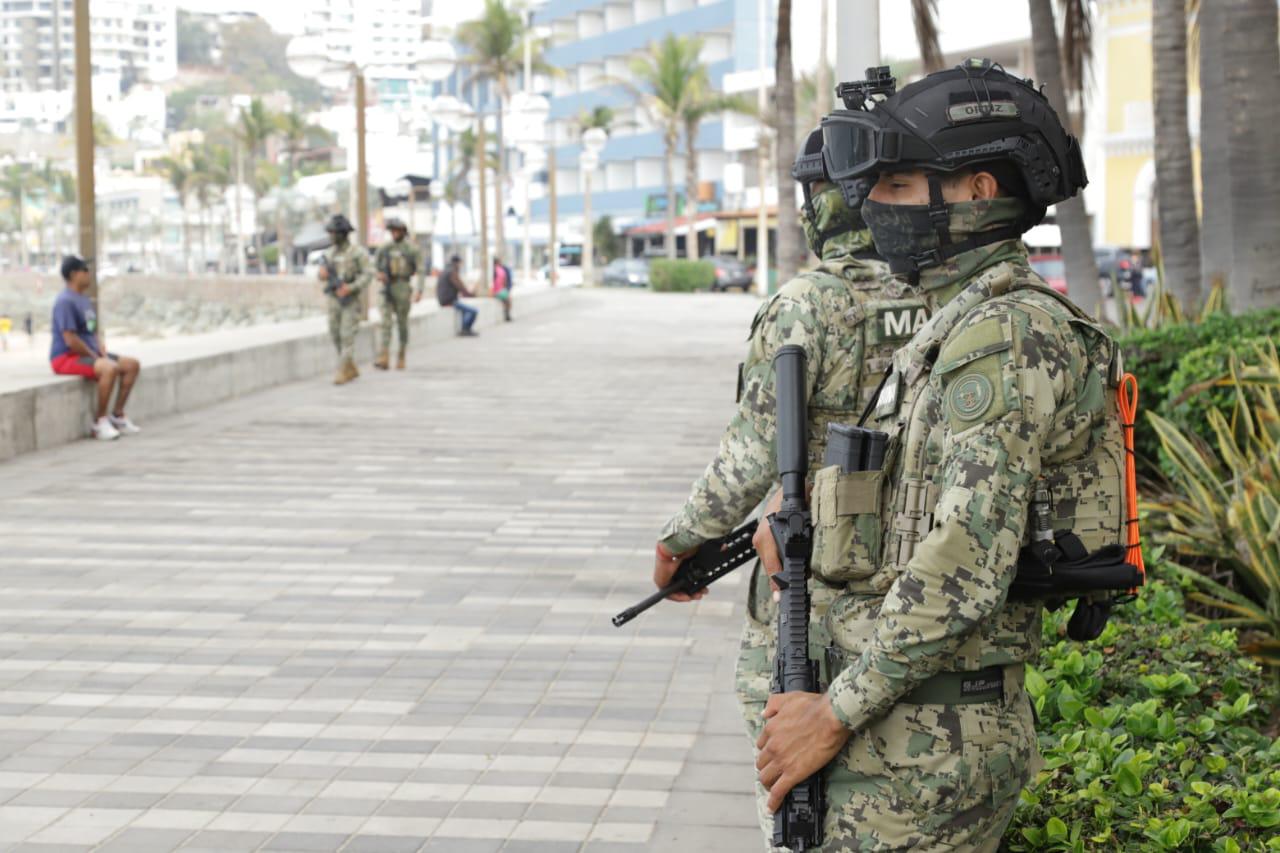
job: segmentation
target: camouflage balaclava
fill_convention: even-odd
[[[873,241],[861,214],[849,207],[841,190],[832,184],[811,196],[810,202],[801,210],[801,224],[810,250],[821,259],[873,250]]]
[[[862,214],[873,237],[877,251],[889,262],[891,271],[898,273],[911,272],[913,259],[940,248],[943,242],[930,215],[930,204],[909,205],[887,204],[868,199],[862,205]],[[1027,208],[1025,202],[1015,196],[946,204],[948,218],[947,229],[950,245],[962,244],[978,235],[1002,230],[1012,239],[1023,230]],[[962,254],[954,257],[942,266],[954,273],[945,277],[954,279],[957,274],[969,274]],[[919,279],[918,271],[912,277]],[[933,281],[939,277],[927,276]]]

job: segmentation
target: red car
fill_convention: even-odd
[[[1046,282],[1052,288],[1060,294],[1067,294],[1067,285],[1065,273],[1065,263],[1063,257],[1059,254],[1038,254],[1030,256],[1029,260],[1032,267]]]

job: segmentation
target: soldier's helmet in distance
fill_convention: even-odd
[[[403,221],[397,217],[389,217],[385,223],[385,228],[388,230],[396,230],[407,231],[407,227]]]
[[[1028,202],[1030,225],[1041,220],[1046,207],[1072,197],[1088,184],[1078,139],[1069,133],[1043,93],[1028,79],[1019,79],[988,59],[969,59],[954,68],[934,73],[897,91],[886,69],[867,69],[872,80],[842,84],[839,89],[847,108],[835,110],[822,120],[824,166],[830,179],[840,183],[875,178],[882,172],[922,169],[939,174],[991,164],[1011,164],[992,171],[1006,191]]]
[[[334,214],[329,220],[325,227],[326,232],[333,233],[340,233],[345,234],[354,231],[354,228],[344,214]]]
[[[802,226],[810,249],[821,258],[826,240],[853,231],[859,231],[866,227],[859,210],[870,186],[870,180],[853,180],[839,184],[830,181],[824,162],[822,127],[817,127],[809,133],[800,147],[792,167],[792,177],[801,185],[804,202],[802,210]],[[826,181],[831,187],[815,194],[814,185]]]

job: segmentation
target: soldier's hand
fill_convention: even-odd
[[[770,582],[776,601],[780,591],[779,587],[773,582],[772,577],[782,571],[782,566],[775,539],[767,522],[767,517],[781,508],[782,494],[780,488],[769,501],[764,509],[762,521],[753,536],[752,543],[762,564],[770,578]]]
[[[385,283],[388,281],[388,277],[386,273],[382,272],[378,272],[377,278],[380,283]]]
[[[317,275],[318,279],[323,282],[328,280],[328,270],[326,266],[321,266],[318,270]]]
[[[344,298],[348,296],[352,292],[350,288],[347,284],[343,284],[338,287],[336,291],[336,295],[340,298]]]
[[[694,552],[692,550],[676,555],[672,554],[659,542],[655,549],[655,564],[653,579],[656,586],[661,589],[670,583],[681,561]],[[683,602],[700,599],[707,594],[708,590],[704,589],[694,594],[678,593],[668,596],[669,600]]]
[[[420,292],[416,292],[413,296],[412,302],[416,303],[421,301],[424,295]]]
[[[781,806],[787,793],[795,786],[826,766],[841,750],[851,734],[835,715],[825,694],[798,692],[771,695],[764,713],[766,722],[757,743],[759,754],[756,764],[759,780],[769,791],[768,810],[775,813]]]

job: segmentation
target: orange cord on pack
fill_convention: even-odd
[[[1138,381],[1132,373],[1124,373],[1117,390],[1117,400],[1122,423],[1126,456],[1125,464],[1126,530],[1127,561],[1136,567],[1145,579],[1145,567],[1142,554],[1139,527],[1136,473],[1136,460],[1134,448],[1134,432],[1138,403]]]

